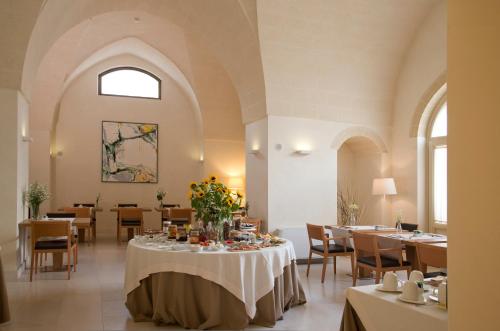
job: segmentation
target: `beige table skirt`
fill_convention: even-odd
[[[306,302],[305,295],[299,280],[298,271],[294,263],[284,268],[283,274],[275,279],[275,288],[257,302],[257,312],[254,318],[250,319],[246,313],[244,304],[231,293],[219,285],[200,277],[187,274],[171,272],[156,273],[141,281],[141,285],[127,295],[126,306],[136,322],[143,321],[152,321],[158,324],[177,324],[185,328],[200,329],[243,329],[251,323],[268,327],[274,326],[277,320],[281,319],[285,311],[292,307]]]
[[[7,323],[10,319],[9,307],[8,302],[7,294],[4,277],[2,263],[0,257],[0,324]]]
[[[366,331],[366,330],[353,307],[351,306],[350,302],[346,299],[343,315],[340,327],[340,331]]]

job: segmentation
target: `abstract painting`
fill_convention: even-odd
[[[150,183],[158,183],[158,124],[102,121],[102,169],[101,180],[105,182]]]

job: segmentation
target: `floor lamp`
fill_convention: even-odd
[[[373,195],[383,195],[382,216],[382,221],[385,222],[385,218],[386,196],[389,195],[396,195],[397,193],[394,178],[388,177],[390,178],[377,178],[373,179],[372,192]]]

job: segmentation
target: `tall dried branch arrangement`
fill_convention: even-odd
[[[338,187],[337,194],[337,217],[339,225],[350,225],[351,215],[353,215],[357,223],[361,223],[360,222],[365,210],[364,206],[360,204],[359,194],[348,187],[346,188],[342,188]]]

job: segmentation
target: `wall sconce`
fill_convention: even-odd
[[[50,157],[55,158],[59,158],[63,156],[63,152],[64,151],[60,150],[54,153],[51,152],[50,155]]]
[[[199,158],[199,162],[202,163],[204,162],[204,156],[202,153]]]
[[[312,152],[311,151],[310,149],[296,149],[295,152],[295,154],[300,155],[304,155],[302,156],[308,155]]]
[[[260,150],[258,147],[253,147],[252,149],[248,151],[248,153],[254,155],[259,154]]]
[[[24,135],[22,137],[22,141],[24,142],[28,142],[30,143],[34,141],[35,140],[31,137]]]

